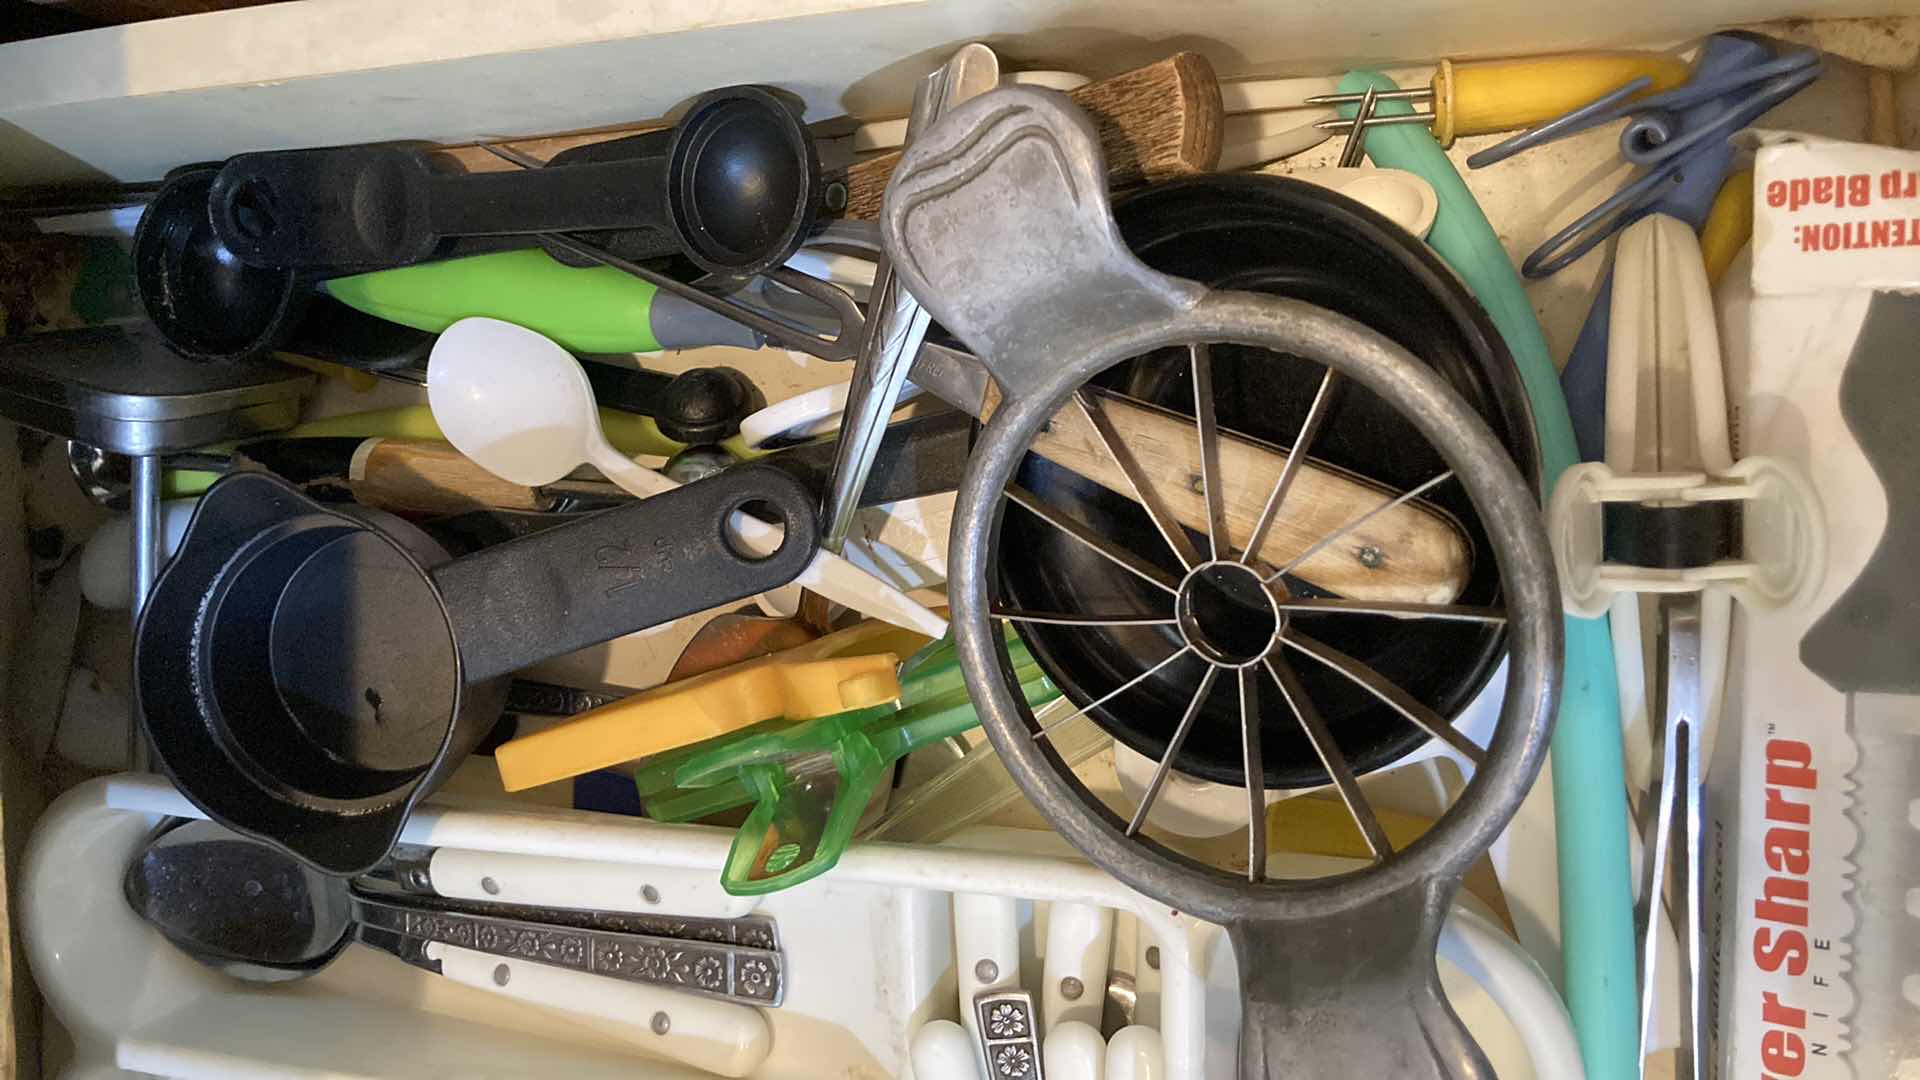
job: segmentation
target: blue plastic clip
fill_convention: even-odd
[[[1724,140],[1816,79],[1823,69],[1818,51],[1801,49],[1735,70],[1697,78],[1675,89],[1637,101],[1631,99],[1652,84],[1642,77],[1576,110],[1468,157],[1469,168],[1485,167],[1531,148],[1617,120],[1629,119],[1620,136],[1621,157],[1646,171],[1541,245],[1522,263],[1523,274],[1536,280],[1555,273],[1652,209],[1652,204],[1698,153],[1724,145]]]

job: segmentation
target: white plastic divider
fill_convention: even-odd
[[[364,950],[349,950],[330,972],[301,985],[248,993],[168,946],[119,899],[118,876],[153,824],[164,816],[203,816],[159,777],[126,774],[91,782],[67,794],[45,815],[27,854],[21,907],[29,957],[51,1005],[74,1033],[82,1061],[174,1075],[303,1075],[326,1059],[332,1075],[407,1076],[414,1056],[359,1045],[343,1048],[337,1025],[377,1024],[399,1011],[419,1011],[421,1064],[473,1061],[475,1037],[501,1062],[559,1054],[574,1076],[632,1075],[635,1060],[587,1023],[555,1021],[528,1031],[490,995],[453,988]],[[1169,910],[1067,854],[1063,841],[1048,833],[1020,833],[1011,852],[1005,830],[984,830],[936,847],[863,843],[848,850],[833,875],[763,899],[758,910],[779,920],[791,968],[787,1006],[765,1013],[774,1031],[774,1055],[754,1077],[798,1077],[831,1054],[896,1073],[908,1066],[910,1041],[921,1023],[955,1014],[950,893],[1013,897],[1022,904],[1063,902],[1122,911],[1141,926],[1140,950],[1157,949],[1160,1036],[1170,1077],[1202,1077],[1228,1064],[1238,1016],[1210,1014],[1231,979],[1231,951],[1217,927]],[[661,868],[717,874],[731,841],[728,831],[563,810],[465,807],[430,802],[415,814],[402,841],[458,851],[461,858],[521,857],[517,872],[535,872],[541,858],[600,864],[611,874],[655,876]],[[1456,912],[1442,933],[1442,958],[1474,979],[1509,1021],[1537,1075],[1577,1079],[1580,1065],[1564,1010],[1543,975],[1500,929]],[[301,1031],[300,1037],[257,1039],[230,1025],[205,1023],[212,1008]],[[638,1075],[679,1078],[685,1069],[662,1061]],[[655,910],[637,892],[627,910]]]

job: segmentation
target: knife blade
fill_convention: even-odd
[[[1911,806],[1920,786],[1920,581],[1913,569],[1920,564],[1920,465],[1920,384],[1911,370],[1912,342],[1920,337],[1920,297],[1883,292],[1874,298],[1841,379],[1838,404],[1849,429],[1887,496],[1887,523],[1876,548],[1859,574],[1799,642],[1805,666],[1847,697],[1847,721],[1859,753],[1847,815],[1859,834],[1850,901],[1854,909],[1850,977],[1855,1005],[1848,1021],[1851,1071],[1856,1077],[1905,1075],[1920,1059],[1920,1016],[1906,990],[1920,974],[1920,924],[1909,899],[1920,886],[1920,836]]]

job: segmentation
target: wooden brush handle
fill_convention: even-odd
[[[1149,66],[1090,83],[1068,93],[1070,98],[1088,112],[1096,125],[1113,187],[1213,170],[1220,155],[1223,109],[1217,80],[1209,62],[1198,53],[1181,52]],[[859,161],[848,170],[848,218],[877,219],[886,186],[902,155],[896,151]]]
[[[1415,499],[1378,515],[1303,562],[1291,572],[1307,582],[1354,600],[1450,603],[1461,594],[1471,567],[1467,540],[1452,520],[1432,506]],[[1181,524],[1205,533],[1208,510],[1198,482],[1202,474],[1196,424],[1188,417],[1117,395],[1101,393],[1094,398],[1127,450],[1146,474],[1157,498]],[[1309,459],[1298,471],[1281,509],[1254,558],[1272,568],[1282,567],[1322,538],[1389,499],[1395,493]],[[1223,431],[1219,449],[1228,532],[1235,549],[1246,543],[1289,454],[1284,449]],[[1079,409],[1071,404],[1059,411],[1030,445],[1033,452],[1102,486],[1131,497],[1131,484]],[[998,391],[993,386],[982,411],[983,420],[998,405]]]

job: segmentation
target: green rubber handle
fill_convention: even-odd
[[[1551,748],[1565,994],[1590,1080],[1632,1080],[1639,1075],[1636,962],[1621,727],[1611,643],[1606,620],[1566,618],[1564,682]],[[1439,211],[1427,240],[1470,287],[1499,329],[1515,359],[1530,399],[1543,459],[1543,498],[1550,498],[1553,484],[1579,457],[1555,364],[1517,272],[1473,195],[1428,130],[1416,125],[1389,125],[1367,130],[1365,150],[1378,166],[1408,170],[1428,180],[1438,195]],[[1353,71],[1340,81],[1339,93],[1400,89],[1392,80],[1375,71]],[[1405,101],[1378,101],[1376,115],[1398,115],[1414,111]],[[1355,108],[1342,105],[1342,115],[1351,119]]]
[[[331,296],[361,311],[397,323],[437,333],[464,317],[486,316],[514,323],[545,335],[571,351],[587,353],[651,352],[660,348],[650,318],[657,287],[610,267],[573,267],[562,264],[540,249],[523,249],[415,265],[332,279],[323,286]]]

